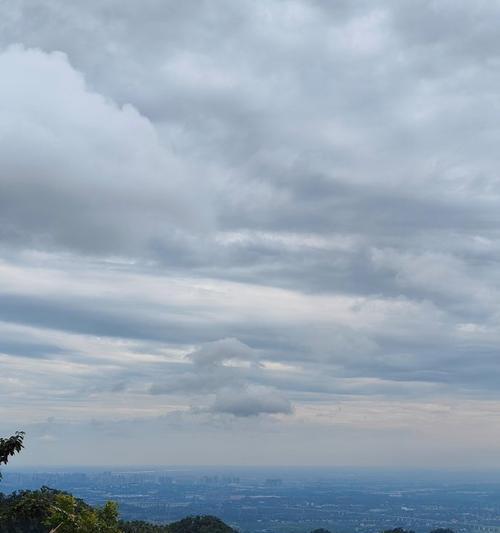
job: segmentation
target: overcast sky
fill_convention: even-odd
[[[105,0],[69,1],[0,0],[0,435],[25,428],[28,448],[15,464],[296,464],[431,466],[500,466],[500,1],[494,0],[196,0]]]

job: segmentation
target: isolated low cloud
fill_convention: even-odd
[[[290,402],[287,398],[273,390],[265,387],[254,386],[250,386],[243,389],[230,388],[225,388],[217,392],[214,402],[211,407],[211,411],[217,413],[228,413],[238,417],[243,417],[256,416],[260,414],[292,414],[292,406]]]
[[[209,409],[214,413],[229,413],[238,417],[255,416],[261,414],[290,414],[292,410],[291,402],[283,393],[270,386],[264,386],[260,383],[272,380],[272,373],[265,370],[257,352],[235,338],[227,338],[204,344],[187,356],[191,363],[178,365],[178,373],[168,375],[164,381],[155,383],[151,386],[150,391],[153,395],[184,393],[200,402],[206,402],[207,397],[216,396]]]

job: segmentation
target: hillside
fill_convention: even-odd
[[[101,508],[94,508],[69,494],[45,487],[36,491],[22,491],[7,496],[0,493],[0,533],[48,533],[53,530],[59,533],[235,533],[233,529],[216,517],[210,516],[200,516],[188,517],[165,526],[159,526],[140,521],[125,522],[119,520],[117,507],[114,503],[109,502]]]

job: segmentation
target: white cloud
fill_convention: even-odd
[[[191,174],[192,170],[162,146],[153,125],[129,105],[119,107],[109,99],[90,90],[79,72],[72,68],[66,55],[58,52],[46,53],[39,50],[13,46],[0,53],[0,74],[5,81],[0,88],[0,167],[1,239],[26,247],[71,249],[79,252],[111,255],[144,253],[164,240],[170,241],[176,232],[201,230],[210,220],[210,207],[205,200],[196,201],[190,191],[196,186],[203,188]]]

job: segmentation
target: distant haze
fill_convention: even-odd
[[[0,436],[24,428],[27,448],[15,464],[326,465],[424,467],[500,467],[500,2],[380,0],[217,0],[89,0],[85,2],[3,0],[0,31]]]

